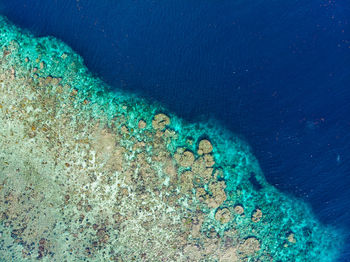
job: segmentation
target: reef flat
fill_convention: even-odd
[[[245,142],[219,125],[207,123],[187,123],[158,104],[119,90],[112,90],[98,78],[92,75],[84,65],[82,58],[60,41],[52,37],[37,38],[19,29],[2,17],[0,21],[0,209],[0,261],[257,261],[334,261],[343,243],[339,231],[319,223],[305,203],[280,192],[266,182],[258,163]]]

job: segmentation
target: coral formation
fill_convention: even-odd
[[[101,81],[90,74],[83,64],[82,59],[63,43],[51,37],[37,38],[16,28],[4,18],[0,18],[0,149],[0,261],[266,261],[331,261],[336,257],[341,239],[334,229],[321,225],[314,217],[307,205],[279,192],[265,181],[257,161],[244,142],[218,125],[214,129],[203,123],[187,123],[157,104],[117,90],[112,91]],[[261,187],[258,191],[249,180],[252,172]]]

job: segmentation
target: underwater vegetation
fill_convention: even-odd
[[[122,91],[111,91],[108,86],[89,72],[81,57],[60,41],[52,37],[37,38],[19,29],[2,17],[0,21],[0,220],[0,261],[273,261],[335,261],[343,243],[341,233],[316,221],[308,204],[280,192],[266,182],[258,162],[245,142],[220,126],[207,123],[187,123],[160,105]]]

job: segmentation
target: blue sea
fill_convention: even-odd
[[[326,0],[245,1],[153,0],[101,0],[97,1],[71,0],[0,0],[0,14],[6,16],[13,22],[39,36],[51,35],[61,39],[82,55],[89,69],[113,86],[130,91],[160,102],[180,116],[190,121],[213,119],[246,139],[251,146],[262,167],[268,182],[282,191],[301,198],[310,204],[319,221],[350,231],[350,1]],[[339,261],[350,261],[350,243]]]

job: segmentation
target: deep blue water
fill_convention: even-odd
[[[79,1],[59,0],[54,1],[40,0],[0,0],[0,12],[18,25],[29,29],[38,35],[53,35],[63,40],[84,57],[88,67],[112,85],[140,93],[161,102],[181,116],[189,120],[213,117],[224,123],[227,128],[246,137],[260,162],[268,181],[283,191],[291,193],[309,202],[322,222],[343,227],[350,227],[350,1],[320,0],[299,1],[295,0],[273,1],[247,0],[243,1],[181,0],[152,1],[120,0]],[[350,251],[345,251],[341,261],[350,261]]]

